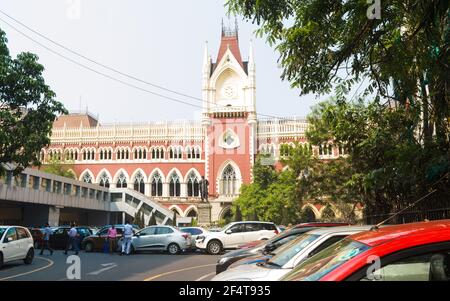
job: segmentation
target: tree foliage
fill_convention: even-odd
[[[41,149],[50,143],[49,135],[54,121],[57,115],[66,112],[62,104],[55,100],[55,94],[45,82],[43,75],[44,67],[38,63],[38,57],[31,53],[21,53],[15,58],[10,57],[5,33],[0,28],[0,175],[6,171],[1,163],[14,163],[16,174],[30,165],[40,165],[39,156]]]
[[[74,162],[65,160],[65,161],[58,160],[57,158],[52,158],[40,169],[44,172],[52,174],[69,178],[74,179],[76,179],[76,175],[73,171],[73,163]]]

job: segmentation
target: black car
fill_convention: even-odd
[[[53,229],[53,233],[50,237],[49,243],[52,248],[57,249],[65,249],[68,239],[68,233],[71,228],[70,226],[61,226]],[[84,227],[80,226],[82,227],[76,227],[77,231],[79,235],[78,240],[79,244],[86,237],[92,235],[92,230],[88,227]]]
[[[227,253],[220,257],[217,263],[216,268],[216,275],[228,269],[229,266],[235,262],[244,258],[260,254],[269,254],[276,249],[286,243],[294,239],[300,235],[311,230],[316,229],[315,227],[307,227],[301,228],[288,230],[281,233],[275,236],[263,243],[254,247],[250,248],[240,249],[233,251]]]

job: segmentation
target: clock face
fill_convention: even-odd
[[[224,87],[222,91],[222,95],[227,99],[230,99],[235,98],[236,94],[236,90],[234,86],[232,85],[228,85]]]

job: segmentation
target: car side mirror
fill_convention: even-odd
[[[140,234],[139,233],[135,233],[134,236],[139,237],[140,237]]]
[[[233,232],[230,230],[228,230],[224,233],[228,234],[232,234]]]

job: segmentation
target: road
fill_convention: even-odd
[[[117,254],[90,253],[80,252],[79,256],[80,262],[80,281],[193,281],[210,280],[215,274],[215,266],[218,256],[213,256],[198,252],[190,252],[177,255],[168,255],[161,253],[145,253],[135,254],[128,256],[120,256]],[[67,259],[72,259],[71,254],[65,256],[62,251],[55,251],[54,255],[37,255],[31,265],[25,265],[21,261],[5,264],[0,271],[0,281],[78,281],[67,278],[67,271],[69,268],[69,275],[77,275],[71,264],[75,262],[66,263]]]

